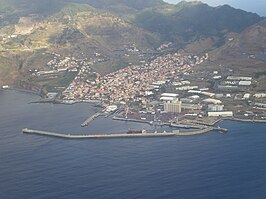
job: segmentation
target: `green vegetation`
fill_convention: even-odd
[[[71,82],[73,81],[76,76],[77,76],[78,72],[66,72],[64,76],[60,78],[52,80],[53,81],[49,81],[49,83],[45,84],[44,87],[48,92],[59,92],[63,90],[62,88],[64,88],[68,87]]]
[[[217,36],[220,37],[226,33],[231,32],[240,32],[249,26],[258,22],[263,19],[256,14],[250,13],[240,10],[235,9],[227,5],[214,8],[202,3],[194,2],[186,3],[188,2],[182,2],[174,6],[175,5],[164,7],[159,8],[145,10],[136,16],[135,22],[140,26],[152,32],[156,32],[160,34],[164,40],[175,40],[177,36],[181,37],[185,42],[190,42],[198,39],[201,37]]]
[[[263,76],[266,76],[266,71],[262,72],[259,72],[255,73],[255,78],[259,78]]]

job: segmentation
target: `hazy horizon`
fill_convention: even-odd
[[[265,11],[266,5],[266,1],[264,0],[258,0],[255,2],[251,0],[201,0],[201,1],[210,5],[211,6],[217,6],[227,4],[235,8],[243,9],[244,10],[249,12],[253,12],[258,14],[262,16],[266,16],[266,9]],[[183,0],[163,0],[166,2],[170,3],[175,4],[182,1]],[[186,0],[188,1],[190,0]]]

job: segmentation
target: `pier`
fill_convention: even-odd
[[[144,120],[135,119],[123,118],[115,116],[111,119],[121,121],[133,122],[140,123],[153,124],[153,122]]]
[[[83,127],[88,126],[90,122],[91,122],[95,119],[100,116],[106,116],[102,113],[99,112],[87,118],[81,125],[81,127]]]

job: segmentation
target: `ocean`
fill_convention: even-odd
[[[225,121],[219,124],[222,127],[230,129],[228,133],[211,132],[207,134],[187,137],[140,138],[118,139],[70,140],[42,136],[22,134],[21,129],[28,128],[66,133],[122,133],[130,129],[153,129],[150,125],[115,121],[108,119],[101,119],[93,121],[88,127],[81,128],[80,124],[90,115],[100,109],[88,104],[62,105],[44,104],[36,104],[28,103],[40,99],[37,95],[9,90],[0,90],[0,198],[7,199],[70,199],[74,198],[85,199],[133,198],[150,199],[172,198],[185,199],[204,199],[208,198],[223,199],[266,199],[266,124]]]

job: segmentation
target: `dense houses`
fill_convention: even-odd
[[[63,93],[65,100],[86,99],[84,100],[99,100],[107,104],[121,103],[125,103],[127,104],[142,96],[145,96],[150,90],[158,88],[167,81],[175,79],[180,73],[185,73],[191,71],[192,67],[203,62],[207,57],[207,55],[200,58],[200,57],[188,55],[182,55],[178,53],[170,54],[160,56],[156,58],[149,63],[142,65],[133,65],[101,77],[99,74],[95,74],[96,77],[94,81],[85,81],[81,77],[82,73],[80,72],[76,78]],[[142,100],[145,104],[145,99]]]

